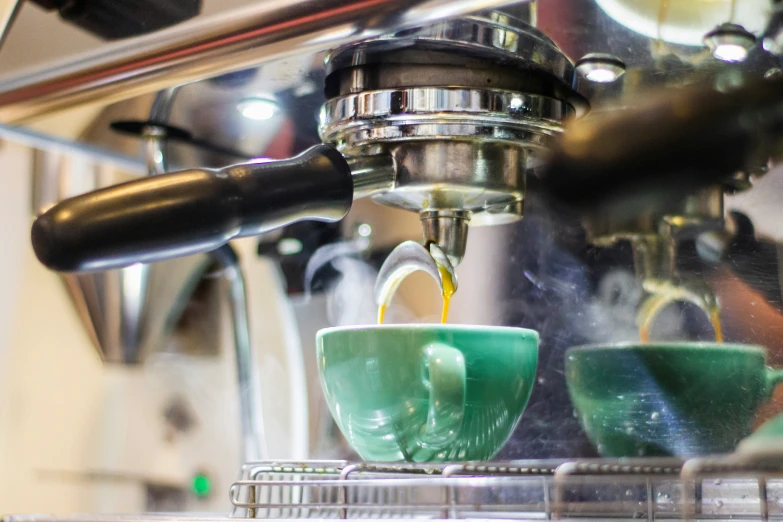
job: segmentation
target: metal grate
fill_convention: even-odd
[[[300,462],[284,461],[251,463],[243,467],[242,477],[230,488],[235,517],[289,519],[294,518],[345,519],[412,518],[450,519],[561,520],[578,518],[625,520],[783,520],[783,460],[768,458],[762,461],[732,457],[685,461],[673,459],[563,460],[438,464],[384,464],[331,461]]]

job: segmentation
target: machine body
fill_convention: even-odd
[[[320,132],[325,144],[286,161],[253,161],[216,171],[196,170],[167,174],[80,196],[55,205],[36,220],[32,235],[36,253],[45,266],[62,271],[109,269],[213,250],[233,238],[259,234],[302,219],[337,221],[347,213],[354,198],[370,197],[378,203],[417,212],[422,220],[424,241],[438,244],[454,267],[464,258],[469,224],[488,225],[513,222],[522,216],[527,172],[537,166],[568,118],[586,112],[588,103],[575,90],[576,75],[573,64],[550,39],[525,22],[500,12],[486,12],[473,17],[456,19],[338,49],[327,57],[326,102],[321,111]]]

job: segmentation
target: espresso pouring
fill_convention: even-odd
[[[438,263],[438,269],[442,282],[443,289],[442,294],[443,303],[441,315],[441,323],[444,324],[447,322],[451,299],[456,290],[452,275],[446,267]],[[378,313],[378,324],[383,324],[387,307],[387,306],[383,304],[379,306]]]

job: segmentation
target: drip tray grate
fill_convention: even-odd
[[[242,477],[231,488],[231,500],[234,506],[233,517],[276,519],[363,519],[396,518],[540,520],[598,519],[625,520],[783,520],[783,460],[768,459],[761,463],[729,456],[718,458],[683,461],[672,459],[571,460],[515,461],[486,463],[408,464],[353,463],[342,461],[275,461],[250,463],[242,467]]]

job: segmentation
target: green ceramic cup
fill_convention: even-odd
[[[602,455],[614,457],[645,456],[678,456],[683,457],[731,452],[739,441],[749,433],[754,415],[759,405],[770,399],[776,385],[783,381],[783,370],[771,369],[765,365],[765,349],[750,345],[682,342],[678,343],[628,344],[576,347],[567,351],[565,367],[568,390],[578,416],[587,434]]]
[[[316,338],[318,363],[322,386],[332,414],[347,439],[365,461],[411,461],[488,460],[498,452],[509,437],[522,414],[532,390],[538,360],[538,334],[534,331],[519,328],[423,324],[419,325],[388,325],[330,328],[319,331]]]

